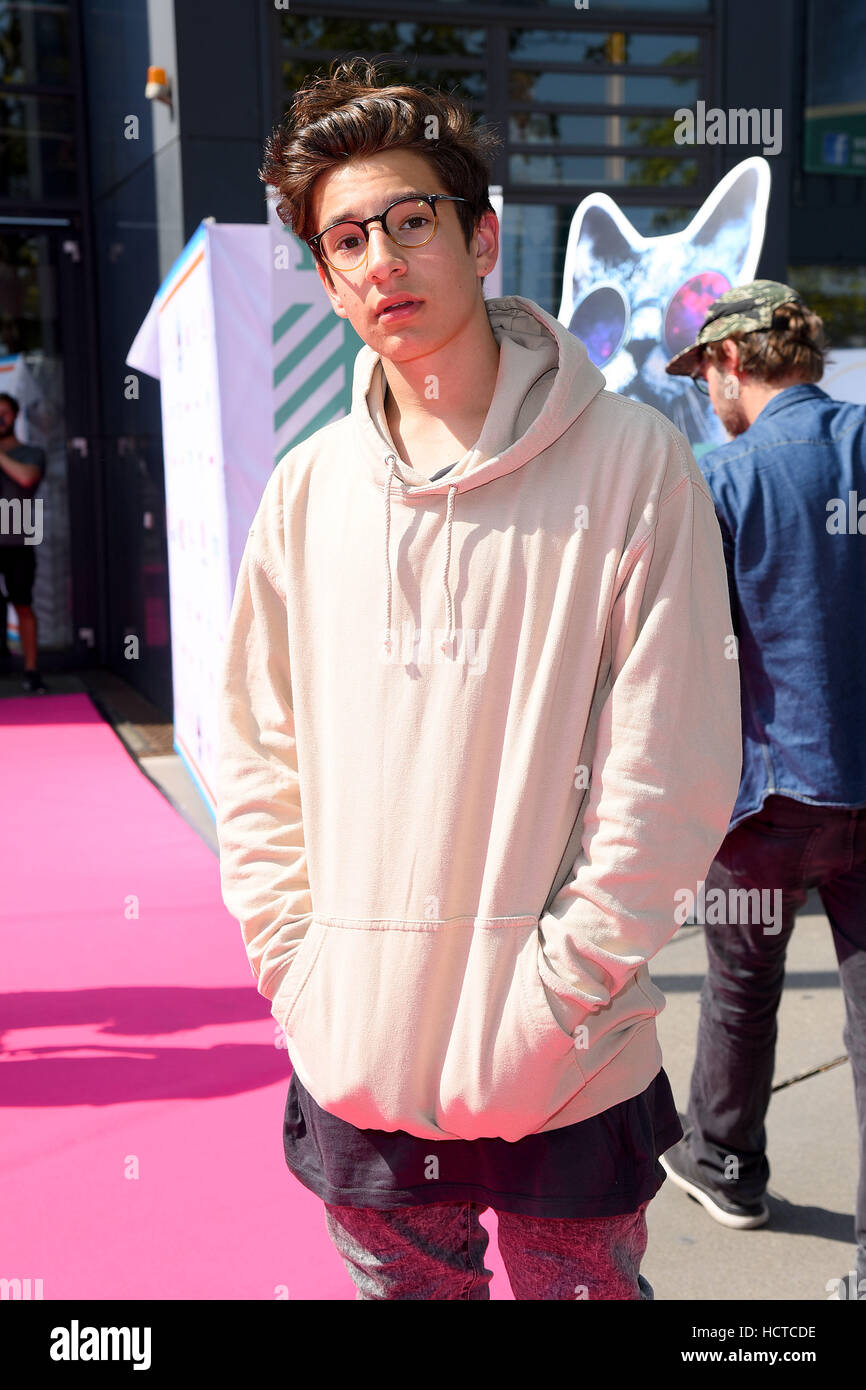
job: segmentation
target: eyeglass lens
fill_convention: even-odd
[[[397,244],[407,247],[424,245],[432,237],[436,221],[434,209],[428,203],[415,199],[408,199],[395,205],[387,212],[384,224],[387,232]],[[366,241],[363,229],[357,223],[343,222],[328,229],[321,238],[320,245],[323,256],[337,268],[350,269],[358,265],[364,260],[366,252]]]

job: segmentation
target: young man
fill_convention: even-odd
[[[45,694],[48,689],[38,669],[37,644],[37,619],[31,604],[36,567],[36,545],[27,541],[28,525],[32,535],[32,520],[23,508],[28,507],[45,473],[45,453],[41,448],[19,442],[15,430],[19,409],[18,401],[7,393],[0,393],[0,572],[7,593],[0,603],[5,650],[6,601],[11,602],[16,610],[24,660],[23,687],[28,693]]]
[[[857,1279],[841,1281],[866,1299],[866,740],[866,645],[858,638],[866,605],[865,522],[856,505],[866,494],[866,407],[834,400],[815,384],[823,374],[823,324],[790,286],[764,280],[733,288],[715,301],[695,342],[672,359],[666,370],[702,381],[732,441],[701,458],[722,530],[735,625],[741,644],[743,771],[729,831],[706,878],[706,893],[719,888],[728,902],[772,903],[771,911],[721,923],[707,913],[708,972],[702,994],[697,1053],[691,1084],[686,1137],[662,1160],[672,1179],[726,1226],[749,1229],[769,1219],[765,1119],[772,1091],[777,1011],[783,987],[787,944],[809,889],[817,888],[832,929],[846,1009],[844,1040],[852,1067],[860,1137],[860,1169],[855,1226]]]
[[[279,214],[312,248],[335,314],[348,319],[366,344],[356,359],[351,412],[286,454],[263,492],[238,574],[224,665],[218,820],[224,902],[240,921],[252,971],[288,1041],[293,1068],[283,1127],[289,1169],[324,1200],[328,1231],[363,1299],[489,1299],[482,1210],[497,1211],[499,1244],[516,1299],[651,1299],[652,1287],[638,1271],[647,1240],[645,1209],[664,1177],[656,1158],[682,1134],[657,1042],[655,1016],[664,1004],[646,963],[674,933],[675,892],[703,875],[724,834],[740,777],[739,687],[721,541],[711,499],[683,436],[656,411],[609,393],[581,343],[539,306],[517,295],[484,302],[481,282],[498,257],[498,225],[487,198],[487,142],[462,107],[444,94],[376,85],[376,69],[356,61],[300,91],[284,129],[270,140],[262,177],[280,191]]]

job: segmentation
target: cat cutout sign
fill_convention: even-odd
[[[584,344],[591,360],[604,373],[607,388],[661,410],[686,436],[696,456],[725,442],[728,438],[710,403],[687,378],[666,375],[665,365],[676,352],[693,342],[712,302],[727,289],[754,279],[763,242],[771,179],[769,163],[759,155],[742,161],[722,179],[687,226],[679,232],[650,238],[639,234],[611,196],[596,192],[582,201],[574,214],[568,236],[559,319]]]

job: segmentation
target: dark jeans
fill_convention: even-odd
[[[483,1265],[489,1237],[479,1218],[487,1206],[471,1201],[454,1201],[381,1210],[324,1204],[328,1233],[356,1286],[356,1300],[488,1300],[492,1272]],[[498,1211],[498,1245],[516,1300],[654,1300],[653,1288],[638,1270],[647,1245],[646,1201],[635,1212],[620,1216],[578,1219],[533,1217]]]
[[[866,810],[811,806],[788,797],[768,796],[760,812],[744,820],[726,838],[706,877],[706,918],[711,916],[710,890],[722,888],[729,908],[721,925],[704,922],[709,966],[702,989],[697,1051],[691,1082],[686,1133],[691,1152],[713,1183],[724,1187],[736,1201],[752,1202],[764,1195],[770,1171],[766,1155],[765,1118],[771,1095],[777,1032],[776,1014],[784,983],[785,957],[796,910],[805,903],[808,889],[816,887],[832,929],[845,1005],[844,1044],[851,1062],[859,1135],[859,1172],[855,1224],[858,1279],[866,1278]],[[731,889],[766,889],[759,908],[757,897],[733,899]]]

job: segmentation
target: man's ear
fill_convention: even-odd
[[[734,339],[725,339],[723,342],[724,362],[721,366],[721,370],[725,372],[737,372],[739,368],[739,345]]]
[[[482,214],[475,231],[474,238],[476,261],[476,273],[482,278],[491,272],[497,263],[499,252],[499,223],[495,212],[488,210]]]
[[[320,279],[330,300],[335,313],[340,317],[348,318],[348,314],[342,303],[339,292],[330,279],[322,262],[314,256],[317,271]]]

